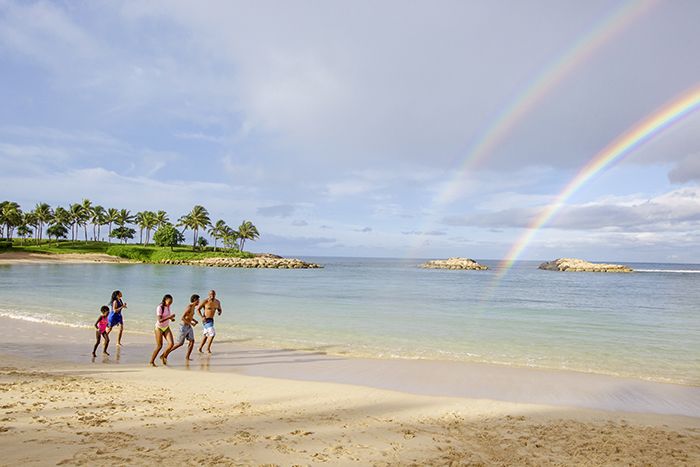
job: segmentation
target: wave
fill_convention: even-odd
[[[636,272],[659,273],[677,273],[682,274],[691,273],[700,273],[700,270],[693,270],[673,269],[637,269],[633,270]]]
[[[92,327],[84,323],[70,323],[63,321],[35,317],[19,311],[14,310],[0,309],[0,317],[2,317],[37,323],[65,326],[75,328],[84,328],[88,329]]]

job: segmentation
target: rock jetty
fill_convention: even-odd
[[[573,258],[560,258],[553,261],[542,263],[538,269],[553,271],[584,272],[597,272],[620,273],[626,273],[633,272],[633,269],[627,266],[615,264],[592,263],[584,260]]]
[[[421,265],[422,268],[429,269],[440,269],[463,270],[488,270],[487,266],[479,264],[475,260],[467,258],[453,257],[453,258],[438,260],[431,260]]]
[[[210,267],[249,268],[299,269],[310,269],[323,268],[320,264],[308,263],[298,259],[290,258],[275,257],[272,255],[262,255],[257,257],[249,258],[222,257],[212,258],[207,258],[199,260],[164,260],[160,264],[186,265]]]

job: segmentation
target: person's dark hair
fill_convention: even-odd
[[[170,299],[172,303],[173,298],[172,295],[168,294],[164,295],[162,300],[161,303],[163,310],[166,305],[166,300]]]
[[[110,304],[114,303],[114,301],[118,300],[118,296],[122,293],[118,290],[115,290],[112,294],[110,302]]]
[[[103,313],[108,312],[110,311],[109,307],[105,306],[102,306],[100,310],[102,314]]]
[[[193,303],[201,298],[200,297],[198,294],[193,294],[190,299],[190,303]]]

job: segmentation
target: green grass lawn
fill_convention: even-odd
[[[239,257],[244,258],[253,257],[253,254],[234,250],[222,250],[214,251],[210,248],[204,251],[195,250],[190,246],[178,246],[172,250],[168,247],[159,247],[151,245],[119,244],[112,244],[104,242],[64,241],[47,243],[43,242],[39,245],[31,244],[27,241],[23,246],[21,241],[14,241],[12,248],[4,251],[24,251],[33,253],[58,254],[75,253],[79,254],[92,253],[100,253],[143,262],[154,263],[159,263],[164,260],[193,260],[214,257]]]

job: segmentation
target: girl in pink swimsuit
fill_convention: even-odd
[[[168,341],[168,346],[161,357],[162,364],[167,365],[167,354],[170,352],[174,345],[174,341],[172,333],[169,327],[170,321],[174,321],[175,316],[171,311],[170,306],[173,301],[173,296],[166,294],[156,309],[157,320],[155,324],[155,333],[156,345],[150,361],[150,365],[155,366],[155,361],[163,345],[163,337]]]
[[[96,342],[93,349],[92,356],[96,358],[96,351],[100,343],[102,336],[104,339],[104,343],[103,354],[108,355],[107,349],[110,340],[108,334],[107,330],[109,323],[108,315],[110,311],[107,306],[102,306],[100,310],[101,314],[95,324],[96,332]]]

